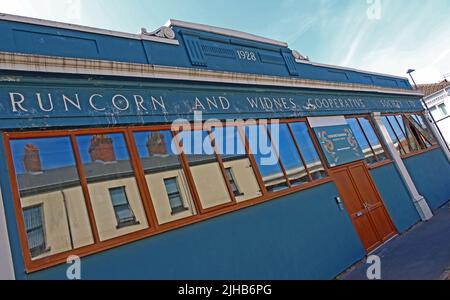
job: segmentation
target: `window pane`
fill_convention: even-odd
[[[69,137],[12,140],[10,144],[19,191],[25,225],[28,232],[29,245],[33,260],[38,259],[93,244],[93,236],[82,190],[76,166],[72,145]]]
[[[432,145],[437,143],[436,138],[435,140],[434,135],[426,123],[421,115],[417,115],[413,114],[414,115],[405,115],[408,119],[419,132],[421,141],[425,144],[426,147],[431,147]]]
[[[135,217],[134,214],[130,208],[131,207],[127,204],[125,205],[123,205],[115,207],[115,211],[117,215],[117,217],[119,221],[119,226],[120,224],[121,223],[125,223],[131,221],[135,221]]]
[[[402,148],[405,153],[403,154],[407,154],[411,152],[410,145],[407,138],[405,136],[404,131],[404,127],[403,122],[399,121],[398,120],[395,116],[389,116],[387,117],[393,129],[399,140],[399,142]]]
[[[420,145],[416,142],[419,140],[417,135],[415,131],[414,131],[410,128],[409,124],[405,124],[405,122],[402,115],[398,115],[394,117],[396,118],[396,119],[400,125],[401,129],[406,135],[406,139],[405,144],[406,142],[406,148],[408,148],[410,152],[414,152],[420,150]]]
[[[38,206],[27,208],[23,210],[23,212],[29,247],[32,257],[37,256],[45,252],[46,247],[45,236],[43,225],[43,214],[42,205],[38,205]]]
[[[260,188],[253,169],[249,158],[246,153],[244,143],[243,143],[237,127],[217,127],[212,130],[212,134],[215,140],[217,148],[223,161],[224,166],[227,171],[228,180],[233,190],[237,203],[256,198],[262,195]]]
[[[359,121],[375,153],[377,157],[378,161],[383,161],[387,159],[387,156],[380,141],[373,128],[372,125],[368,119],[363,117],[364,118],[359,118]]]
[[[124,135],[120,133],[114,133],[112,134],[102,134],[78,136],[77,141],[85,175],[87,180],[88,188],[92,204],[95,218],[101,241],[107,240],[148,228],[148,223],[131,163]],[[136,224],[133,226],[120,227],[116,215],[110,196],[110,190],[118,187],[125,187],[127,194],[130,208],[134,212],[136,219]],[[124,200],[117,200],[120,202]]]
[[[401,154],[405,154],[405,153],[399,142],[395,133],[392,128],[388,119],[388,117],[384,116],[381,117],[382,121],[389,134],[389,135],[392,140],[397,151]],[[395,123],[395,120],[394,121]]]
[[[293,186],[297,186],[309,182],[309,177],[300,155],[297,149],[287,124],[280,124],[279,126],[275,126],[270,129],[271,136],[273,141],[278,140],[279,145],[275,146],[278,150],[280,157],[282,163],[290,181]],[[276,134],[280,135],[278,139],[274,138]]]
[[[447,116],[448,115],[448,111],[445,103],[442,104],[438,106],[444,116]]]
[[[176,178],[172,178],[170,179],[165,179],[164,181],[169,199],[170,205],[172,210],[172,214],[178,210],[182,208],[184,210],[185,207],[181,197],[178,185],[177,180]]]
[[[249,142],[250,148],[257,164],[263,180],[268,191],[277,191],[289,188],[280,165],[278,159],[267,134],[267,127],[264,125],[252,125],[245,127],[245,134]]]
[[[121,205],[128,204],[127,198],[126,197],[125,190],[122,188],[117,188],[113,189],[110,189],[111,201],[112,199],[113,206],[117,206]]]
[[[361,129],[356,118],[349,118],[351,119],[347,119],[347,122],[350,126],[355,135],[355,137],[364,154],[366,162],[369,164],[372,164],[377,162],[377,160],[371,148],[371,146],[365,136],[363,131]]]
[[[309,133],[306,123],[302,122],[295,123],[291,123],[290,125],[298,145],[309,170],[314,180],[320,179],[328,176],[326,172],[323,165],[317,152]]]
[[[171,195],[169,194],[179,193],[177,184],[176,179],[166,179],[165,182],[166,189],[168,194]]]
[[[195,185],[203,208],[206,209],[226,203],[231,202],[231,197],[228,190],[225,179],[223,175],[219,164],[216,159],[216,156],[207,131],[183,131],[178,135],[183,146],[183,150],[189,163],[191,172],[194,179]]]
[[[196,211],[194,203],[185,174],[180,161],[179,152],[173,139],[172,131],[146,131],[133,133],[136,145],[138,151],[148,187],[158,220],[159,224],[163,224],[171,222],[196,215]],[[182,205],[188,209],[175,215],[174,216],[172,208],[170,194],[176,191],[176,180],[180,191]],[[166,179],[172,179],[176,178],[168,190],[165,182]]]

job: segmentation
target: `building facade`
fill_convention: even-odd
[[[437,84],[431,84],[419,85],[419,89],[423,90],[425,94],[424,102],[426,102],[429,109],[435,120],[436,124],[439,128],[446,142],[450,146],[450,83],[446,80],[445,80]]]
[[[433,212],[450,201],[450,154],[422,106],[420,92],[413,90],[405,78],[315,63],[289,48],[286,43],[232,30],[173,20],[156,31],[135,35],[9,15],[0,15],[0,131],[0,183],[2,199],[0,203],[0,251],[2,258],[1,277],[21,279],[66,279],[68,256],[81,257],[82,279],[332,279],[381,245],[420,222],[432,218]]]

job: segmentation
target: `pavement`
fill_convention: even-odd
[[[371,254],[381,257],[381,280],[450,280],[450,204],[447,204],[443,207],[435,212],[435,216],[429,221],[420,223],[407,232],[395,238],[387,243]],[[365,260],[354,266],[345,273],[339,276],[338,279],[343,280],[367,280],[367,269],[370,267]]]

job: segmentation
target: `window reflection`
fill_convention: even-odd
[[[290,125],[294,136],[302,154],[308,169],[311,175],[313,180],[315,180],[327,177],[327,174],[318,154],[309,133],[306,123],[302,122],[298,122],[296,123],[291,123]]]
[[[216,147],[221,155],[226,173],[227,178],[237,202],[241,202],[261,196],[262,194],[249,158],[246,153],[244,143],[243,143],[237,127],[233,127],[217,127],[212,130],[212,135],[216,143]]]
[[[281,162],[284,167],[289,180],[292,186],[297,186],[306,183],[310,181],[307,170],[304,165],[301,157],[296,146],[289,129],[287,124],[281,124],[274,129],[276,130],[270,130],[272,141],[275,134],[279,134],[279,140],[278,151]]]
[[[388,158],[381,143],[370,122],[367,118],[361,117],[362,118],[358,118],[360,124],[374,151],[378,161],[383,161],[387,159]]]
[[[148,224],[131,163],[124,135],[120,133],[102,134],[78,136],[77,141],[93,209],[94,214],[101,241],[110,239],[148,228]],[[121,222],[121,216],[133,216],[132,222]],[[123,195],[118,195],[119,188]]]
[[[422,116],[417,114],[413,114],[411,115],[406,115],[406,117],[411,124],[413,128],[413,130],[417,130],[418,132],[418,139],[423,143],[423,147],[426,148],[430,147],[435,144],[437,144],[437,142],[431,130],[427,125],[424,120]]]
[[[279,163],[267,133],[267,127],[264,125],[251,125],[244,128],[246,137],[249,143],[250,148],[260,172],[264,183],[268,191],[273,192],[283,190],[289,187],[280,164]]]
[[[21,140],[12,140],[10,144],[19,191],[21,204],[30,253],[33,260],[39,259],[56,254],[93,244],[93,238],[91,228],[79,177],[77,172],[75,159],[71,142],[69,137],[58,137],[56,138],[41,138]]]
[[[183,171],[176,146],[173,142],[173,137],[171,131],[158,131],[148,132],[134,132],[134,138],[153,204],[155,209],[159,224],[163,224],[196,215],[195,207],[184,171]]]
[[[370,122],[367,118],[361,117],[359,118],[351,118],[347,119],[347,122],[351,128],[354,133],[357,140],[365,156],[365,159],[368,164],[373,164],[387,159],[385,152]]]
[[[220,166],[217,160],[208,132],[199,130],[195,131],[183,131],[178,134],[178,137],[189,164],[190,168],[200,200],[203,209],[211,208],[222,204],[231,203],[231,196],[226,182]]]
[[[437,143],[433,134],[420,114],[404,114],[406,115],[386,116],[381,117],[384,125],[385,125],[397,149],[403,155],[430,148]]]

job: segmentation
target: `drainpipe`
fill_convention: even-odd
[[[371,115],[379,133],[381,133],[381,136],[394,162],[394,164],[407,188],[413,203],[423,222],[429,220],[434,216],[426,201],[424,197],[420,195],[405,165],[400,155],[396,149],[392,140],[388,132],[381,119],[381,113],[377,112],[378,113],[372,113]]]

